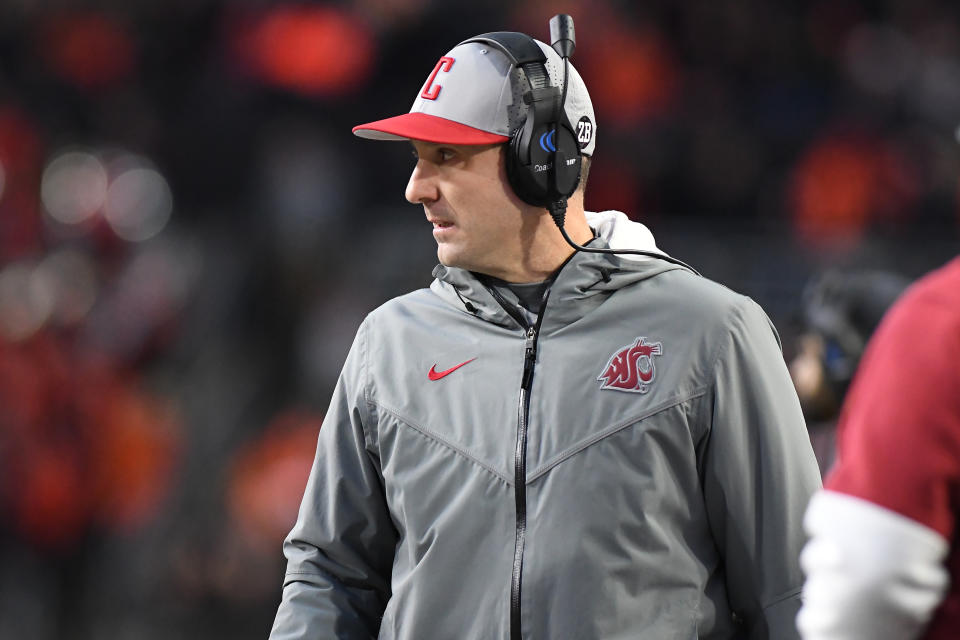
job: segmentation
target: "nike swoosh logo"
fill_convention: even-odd
[[[428,378],[432,381],[438,380],[448,375],[463,366],[475,360],[477,358],[471,358],[471,359],[461,363],[451,368],[444,371],[438,372],[435,369],[436,365],[433,366],[428,373]]]

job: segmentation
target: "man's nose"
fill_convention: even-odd
[[[425,164],[424,160],[418,160],[409,179],[405,192],[405,197],[410,203],[417,204],[423,204],[435,201],[439,196],[435,181],[435,177]]]

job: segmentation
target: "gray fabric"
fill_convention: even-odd
[[[410,111],[461,124],[485,132],[509,137],[525,122],[529,108],[521,96],[531,88],[522,71],[514,66],[504,53],[491,46],[474,42],[458,44],[443,57],[453,61],[440,73],[433,67],[423,88],[419,91]],[[569,63],[569,85],[564,106],[568,120],[575,129],[582,145],[581,154],[588,156],[594,155],[596,143],[596,120],[592,103],[585,84],[574,66]],[[535,40],[547,59],[544,64],[553,87],[563,88],[564,66],[562,59],[550,45]],[[379,140],[407,140],[407,136],[382,130],[383,120],[354,127],[354,134],[363,138]],[[421,94],[429,87],[437,90],[436,96],[428,99]],[[577,126],[582,119],[590,124],[586,130]]]
[[[820,486],[818,470],[773,327],[754,301],[660,260],[633,261],[597,254],[577,254],[560,270],[544,309],[531,394],[527,455],[527,528],[523,570],[522,614],[524,638],[792,639],[802,580],[797,558],[803,541],[801,520],[809,495]],[[524,356],[524,332],[468,271],[437,267],[433,286],[390,301],[369,315],[360,328],[319,435],[318,449],[298,520],[284,544],[289,569],[271,638],[504,639],[509,637],[511,571],[515,539],[514,470],[518,399]],[[613,355],[642,337],[663,347],[645,394],[602,388],[599,378]],[[430,368],[442,371],[476,358],[436,382],[427,378]]]

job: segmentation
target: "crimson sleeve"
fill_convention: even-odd
[[[923,281],[909,291],[884,319],[866,353],[841,416],[839,431],[839,459],[827,482],[827,488],[870,501],[919,522],[951,540],[956,524],[951,505],[951,489],[960,483],[960,372],[960,277],[944,282],[942,277],[933,283],[950,286],[930,287]]]

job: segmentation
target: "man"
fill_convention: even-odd
[[[801,558],[808,577],[804,588],[805,602],[797,621],[804,638],[811,640],[943,640],[957,638],[960,627],[960,546],[957,542],[957,520],[960,512],[960,331],[960,257],[912,285],[883,320],[866,351],[842,413],[839,428],[839,457],[823,492],[816,494],[804,519],[811,538]]]
[[[431,287],[392,300],[370,314],[359,329],[319,436],[318,450],[297,522],[284,545],[289,567],[271,638],[496,639],[516,638],[793,639],[802,578],[796,558],[803,540],[799,518],[820,479],[775,331],[757,304],[699,276],[658,251],[648,230],[617,212],[584,213],[582,183],[567,203],[566,232],[589,249],[641,249],[649,256],[573,252],[546,209],[518,198],[515,175],[527,118],[555,110],[576,126],[577,156],[591,157],[596,145],[594,112],[583,80],[549,45],[516,34],[500,38],[530,45],[519,57],[488,41],[462,43],[445,55],[431,72],[410,113],[355,128],[362,137],[410,140],[417,158],[405,197],[422,208],[437,240],[439,264]],[[541,51],[550,87],[530,88],[540,71],[513,63],[531,52]],[[531,138],[545,153],[566,143],[549,129]],[[565,98],[545,107],[538,101],[560,86],[568,73]],[[555,171],[557,161],[528,166],[529,171]],[[562,152],[564,167],[578,161]]]
[[[804,331],[797,341],[797,351],[788,366],[805,416],[814,451],[823,474],[831,467],[835,458],[835,428],[841,405],[867,342],[887,310],[909,283],[907,279],[893,272],[874,270],[837,270],[831,269],[813,278],[804,289],[802,300]]]

